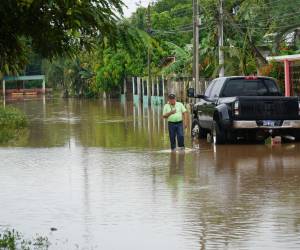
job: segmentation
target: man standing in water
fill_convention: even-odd
[[[176,136],[177,138],[178,146],[181,150],[185,148],[184,143],[184,130],[187,126],[187,119],[188,121],[187,111],[185,107],[182,103],[176,101],[176,96],[173,94],[169,94],[168,97],[168,102],[164,107],[163,112],[163,116],[168,122],[168,127],[171,146],[171,150],[174,151],[176,150]]]

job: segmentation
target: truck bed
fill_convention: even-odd
[[[299,116],[298,97],[285,97],[279,96],[261,97],[263,96],[255,97],[248,96],[246,97],[238,97],[240,105],[240,114],[238,118],[240,120],[298,120]]]

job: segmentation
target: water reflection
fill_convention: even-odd
[[[82,186],[83,194],[83,198],[82,203],[84,206],[84,218],[85,232],[84,236],[85,240],[85,245],[87,245],[91,242],[93,242],[91,238],[91,233],[89,225],[91,224],[92,217],[91,213],[90,204],[90,196],[89,177],[90,176],[89,169],[89,165],[90,167],[89,160],[89,153],[87,149],[83,147],[82,153],[82,157],[83,175],[82,173],[83,179],[83,188]]]
[[[23,109],[31,120],[30,131],[25,140],[18,145],[23,147],[2,147],[0,151],[1,162],[0,167],[0,198],[1,202],[0,225],[9,225],[29,234],[47,234],[51,225],[60,229],[49,238],[58,244],[52,249],[74,249],[77,243],[81,249],[99,248],[104,249],[285,249],[299,249],[300,239],[300,189],[300,144],[287,144],[274,147],[263,145],[227,145],[215,147],[201,140],[195,150],[173,153],[167,151],[169,144],[165,123],[161,118],[161,109],[107,101],[67,100],[47,100],[44,107],[40,101],[13,102],[13,104]]]
[[[170,175],[171,177],[177,175],[183,175],[184,173],[185,155],[185,151],[177,153],[174,152],[170,153]]]
[[[199,221],[199,225],[206,225],[203,229],[202,235],[207,235],[207,241],[210,244],[205,246],[212,249],[217,248],[223,241],[228,248],[249,249],[249,242],[251,242],[259,248],[276,249],[283,247],[282,242],[289,241],[291,249],[296,249],[295,243],[300,239],[292,236],[295,232],[298,236],[299,225],[297,222],[299,213],[298,209],[299,201],[299,183],[295,184],[295,180],[299,180],[298,155],[299,145],[285,145],[277,147],[259,146],[238,146],[227,146],[217,147],[215,152],[213,164],[215,173],[209,179],[207,195],[194,194],[192,198],[198,201],[203,200],[200,206]],[[289,211],[298,211],[296,217],[294,212],[292,223],[288,223],[278,219],[283,216],[290,219],[282,209],[282,205]],[[287,229],[282,230],[283,227],[291,227],[287,224],[292,224],[294,228],[290,228],[291,235],[286,234]],[[199,173],[206,176],[208,172],[205,166],[205,170]],[[274,225],[278,225],[275,230],[270,230]],[[190,207],[194,207],[194,202],[191,201]],[[240,242],[242,238],[247,244]],[[206,164],[211,164],[211,163],[211,159]],[[291,185],[294,189],[288,189]],[[293,200],[292,204],[288,200]],[[196,217],[192,216],[193,221]],[[285,193],[284,190],[290,190]],[[255,238],[259,235],[259,239]],[[214,245],[210,245],[213,241]]]
[[[24,142],[18,146],[47,147],[65,146],[72,137],[77,142],[88,147],[99,147],[118,148],[122,147],[135,149],[138,148],[145,148],[160,149],[168,147],[168,142],[164,132],[165,130],[165,122],[161,117],[161,105],[154,108],[140,105],[135,106],[131,103],[125,103],[121,104],[115,101],[102,101],[59,99],[48,99],[46,103],[42,100],[19,100],[18,102],[10,100],[7,104],[12,104],[22,109],[28,115],[31,122],[30,135],[27,142]]]

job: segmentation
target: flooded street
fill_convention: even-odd
[[[45,102],[41,100],[16,101],[8,103],[23,110],[30,119],[30,128],[15,144],[0,146],[0,199],[1,203],[0,228],[14,228],[29,237],[37,234],[47,236],[52,244],[50,249],[150,249],[178,249],[182,250],[209,249],[300,249],[300,144],[289,143],[274,147],[263,145],[234,145],[214,146],[202,140],[197,150],[173,154],[169,153],[169,144],[166,123],[161,120],[161,108],[145,108],[111,101],[50,99]],[[186,136],[187,146],[191,148],[190,138]],[[52,226],[58,230],[51,232]]]

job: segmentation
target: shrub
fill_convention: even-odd
[[[0,129],[6,129],[4,128],[15,129],[21,129],[26,127],[27,125],[27,120],[25,115],[19,110],[11,107],[3,108],[4,107],[0,108]]]
[[[2,108],[4,107],[0,108],[0,143],[5,143],[9,141],[17,138],[22,131],[26,128],[28,124],[26,116],[19,110],[15,108],[11,107]]]
[[[19,249],[26,250],[37,249],[42,250],[46,250],[50,247],[50,243],[47,237],[37,236],[35,238],[27,240],[28,239],[24,239],[23,235],[18,232],[14,230],[6,230],[1,233],[0,234],[0,249],[7,250],[15,250]]]

